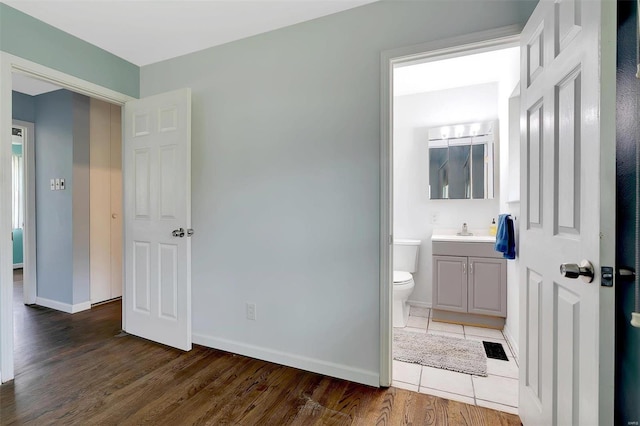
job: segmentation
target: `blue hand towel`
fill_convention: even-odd
[[[508,214],[501,214],[498,220],[497,233],[496,237],[495,250],[503,253],[503,257],[507,259],[515,259],[515,237],[513,221]]]

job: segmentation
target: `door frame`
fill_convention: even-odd
[[[393,68],[398,65],[409,65],[446,59],[519,45],[523,25],[512,25],[494,29],[382,52],[381,57],[381,104],[380,153],[381,163],[380,186],[380,284],[380,386],[387,387],[392,384],[392,305],[393,289],[392,285],[393,243],[393,82]]]
[[[133,97],[14,55],[0,51],[0,234],[6,237],[0,237],[0,384],[14,379],[13,336],[13,273],[12,269],[11,212],[11,150],[10,129],[12,125],[12,73],[19,73],[51,83],[74,92],[122,106]],[[35,242],[25,239],[25,281],[29,277],[28,287],[36,289],[36,274],[29,275],[26,267],[35,268]],[[26,215],[30,210],[25,208],[25,221],[29,220]],[[124,329],[125,319],[123,314],[122,322]]]

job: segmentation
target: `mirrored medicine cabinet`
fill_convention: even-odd
[[[497,121],[464,124],[456,124],[429,129],[429,199],[489,199],[494,198],[494,130],[497,130]]]

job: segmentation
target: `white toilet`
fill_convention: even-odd
[[[395,239],[393,246],[393,266],[394,270],[393,275],[393,327],[405,327],[409,316],[409,306],[407,302],[414,289],[415,285],[412,274],[417,271],[419,250],[421,242],[420,240],[399,239]]]

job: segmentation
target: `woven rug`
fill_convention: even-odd
[[[429,334],[411,332],[400,329],[393,329],[393,356],[395,360],[448,370],[485,377],[487,376],[487,357],[482,342]]]

